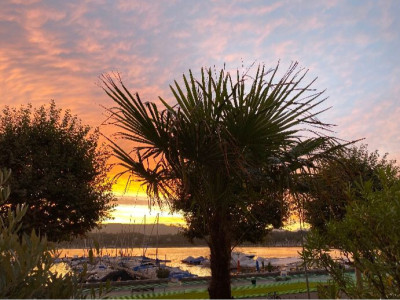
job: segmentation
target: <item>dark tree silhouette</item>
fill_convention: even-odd
[[[322,93],[311,89],[312,81],[304,86],[303,82],[307,72],[297,68],[296,62],[276,81],[278,67],[267,71],[263,66],[259,66],[254,77],[237,74],[233,76],[223,70],[214,76],[212,70],[202,70],[198,81],[191,73],[183,78],[183,86],[176,83],[171,89],[177,105],[172,106],[160,98],[162,110],[154,103],[142,101],[138,94],[131,94],[118,76],[113,77],[106,75],[102,76],[104,90],[118,105],[111,110],[111,118],[121,130],[118,136],[134,143],[129,151],[125,151],[121,144],[113,144],[114,152],[124,170],[120,174],[130,173],[134,180],[139,180],[145,185],[152,204],[165,198],[175,209],[183,211],[189,226],[188,237],[204,236],[210,248],[212,278],[209,288],[210,298],[230,298],[230,264],[232,245],[242,239],[254,239],[251,230],[260,233],[259,238],[271,227],[280,225],[285,214],[284,194],[291,188],[291,177],[300,169],[308,170],[313,167],[315,161],[327,156],[339,146],[334,139],[326,135],[328,126],[315,117],[323,111],[313,110],[325,100],[321,98]]]
[[[387,160],[387,155],[381,157],[377,151],[369,153],[366,145],[362,145],[338,152],[334,159],[326,161],[319,166],[318,170],[314,175],[304,182],[308,196],[305,203],[306,221],[314,228],[323,232],[327,223],[334,220],[339,221],[345,217],[347,206],[355,197],[359,201],[363,201],[363,197],[358,191],[358,186],[363,182],[370,181],[374,190],[379,190],[383,188],[383,183],[379,180],[379,175],[376,170],[393,166],[395,162]],[[351,194],[356,192],[356,196]]]
[[[108,216],[108,212],[112,207],[111,183],[107,178],[107,167],[106,162],[109,155],[104,147],[98,147],[98,132],[90,133],[90,127],[81,125],[80,121],[67,110],[62,116],[61,110],[56,108],[52,101],[48,109],[44,106],[34,109],[30,106],[18,109],[6,107],[0,117],[0,165],[12,170],[13,175],[10,180],[11,194],[7,202],[1,206],[1,213],[6,213],[8,206],[14,208],[19,204],[26,203],[29,208],[24,218],[23,231],[29,233],[34,229],[42,235],[46,234],[48,239],[52,241],[68,240],[73,236],[81,235],[97,226],[100,221]]]

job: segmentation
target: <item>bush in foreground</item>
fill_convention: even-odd
[[[39,237],[33,229],[31,234],[20,234],[24,217],[28,209],[27,205],[17,205],[14,211],[9,208],[5,217],[0,218],[0,292],[0,298],[76,298],[78,295],[77,283],[72,274],[61,275],[52,272],[51,269],[54,265],[54,260],[55,250],[49,243],[45,237]],[[10,171],[2,170],[0,173],[0,202],[6,201],[11,190],[5,184],[10,175]]]
[[[332,221],[327,224],[325,234],[313,229],[307,237],[307,243],[303,255],[306,262],[322,267],[327,270],[332,277],[339,291],[351,298],[400,298],[400,181],[397,168],[392,166],[375,170],[382,188],[377,191],[371,181],[363,182],[358,185],[357,193],[350,192],[351,202],[346,208],[345,217],[341,220]],[[356,269],[356,283],[350,276],[339,262],[333,259],[330,253],[330,249],[338,249],[347,259],[348,263]],[[361,196],[364,201],[357,201],[357,195]]]

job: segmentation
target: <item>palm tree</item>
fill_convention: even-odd
[[[210,298],[230,298],[230,262],[232,246],[253,227],[264,233],[270,226],[280,226],[285,214],[284,195],[290,187],[290,178],[300,170],[308,170],[338,147],[338,141],[328,135],[330,125],[320,122],[316,117],[325,110],[314,110],[326,99],[321,99],[322,92],[310,89],[315,80],[303,85],[307,71],[298,68],[298,64],[294,62],[277,82],[278,66],[267,71],[264,66],[259,66],[254,77],[237,73],[233,76],[223,70],[214,76],[211,69],[201,69],[201,78],[197,81],[190,70],[188,76],[183,75],[183,86],[175,82],[171,89],[177,104],[172,106],[160,97],[162,110],[153,102],[143,102],[137,93],[132,95],[118,76],[105,75],[101,77],[104,90],[118,105],[110,110],[112,120],[120,129],[118,137],[133,142],[131,151],[124,150],[122,146],[112,142],[114,153],[123,169],[119,176],[126,173],[145,184],[152,205],[164,200],[171,204],[172,209],[182,210],[188,223],[188,235],[192,237],[205,237],[210,248],[212,278],[209,288]]]

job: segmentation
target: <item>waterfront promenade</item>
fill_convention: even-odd
[[[185,294],[188,298],[207,298],[207,288],[210,277],[197,277],[199,278],[185,279],[180,281],[174,282],[166,280],[141,280],[121,282],[113,282],[108,296],[112,298],[130,299],[179,298],[185,298]],[[271,296],[275,293],[283,298],[307,298],[306,280],[303,272],[293,272],[287,275],[288,280],[281,279],[278,272],[268,272],[266,273],[251,273],[236,275],[232,275],[232,293],[235,298],[247,298],[266,297]],[[321,271],[312,271],[309,275],[310,290],[314,299],[316,296],[316,289],[317,285],[328,281],[329,276]],[[87,284],[86,288],[94,287],[98,288],[98,284]],[[277,281],[277,278],[283,280]]]

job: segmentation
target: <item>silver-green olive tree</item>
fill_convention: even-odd
[[[77,282],[72,274],[61,275],[53,272],[55,250],[54,246],[49,243],[45,237],[39,237],[33,229],[30,234],[20,233],[28,207],[27,205],[17,205],[15,209],[8,208],[7,214],[0,217],[0,298],[17,298],[21,299],[30,298],[74,298],[80,295],[79,292]],[[0,203],[6,202],[10,194],[10,189],[7,183],[11,172],[5,169],[0,170]]]
[[[278,79],[278,67],[268,70],[263,66],[259,66],[254,77],[238,74],[233,75],[223,70],[214,75],[211,69],[202,69],[198,80],[191,73],[183,77],[183,84],[176,83],[171,87],[175,103],[171,105],[161,97],[159,104],[142,101],[138,94],[132,94],[125,86],[119,76],[102,75],[103,88],[117,106],[110,109],[112,122],[120,128],[119,137],[133,143],[128,151],[120,144],[113,143],[114,152],[124,170],[120,173],[130,173],[134,179],[142,182],[146,187],[153,204],[165,200],[171,204],[172,208],[183,212],[188,224],[188,235],[192,237],[204,237],[210,247],[212,279],[209,288],[210,298],[230,298],[230,263],[232,244],[249,236],[253,240],[252,229],[260,233],[259,238],[271,227],[280,225],[285,214],[285,195],[290,188],[291,177],[301,169],[307,173],[319,159],[323,159],[340,146],[324,131],[330,126],[318,120],[317,116],[324,111],[318,107],[325,99],[321,98],[322,93],[311,88],[314,81],[306,82],[305,77],[307,72],[301,69],[295,63]]]
[[[5,299],[85,299],[89,297],[96,299],[103,298],[110,290],[108,284],[104,285],[101,284],[97,292],[93,287],[89,291],[84,289],[81,283],[87,276],[86,270],[79,274],[69,272],[65,274],[56,273],[55,260],[58,254],[56,246],[54,243],[48,241],[46,237],[38,235],[34,229],[28,234],[22,230],[23,226],[26,221],[25,217],[29,207],[24,203],[15,207],[15,208],[8,206],[7,213],[0,216],[0,298]],[[11,171],[6,169],[0,169],[0,204],[6,203],[11,191],[10,186],[7,184],[10,177]]]

